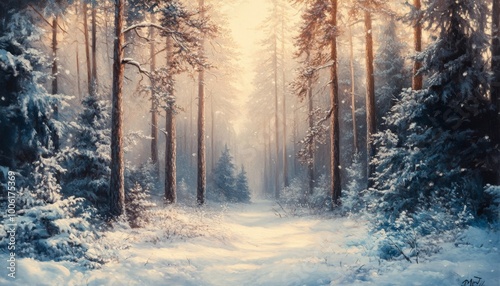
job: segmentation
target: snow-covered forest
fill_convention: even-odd
[[[0,13],[0,285],[500,285],[500,0],[78,0],[1,0]]]

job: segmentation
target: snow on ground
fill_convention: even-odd
[[[471,227],[459,238],[460,243],[443,243],[441,252],[429,258],[423,258],[419,264],[402,261],[382,261],[371,255],[375,242],[368,234],[366,222],[347,218],[311,216],[292,217],[275,215],[278,208],[272,202],[260,201],[249,205],[231,205],[226,208],[207,207],[202,209],[176,207],[154,212],[157,218],[144,229],[119,229],[107,234],[101,243],[110,244],[118,248],[112,260],[99,269],[90,270],[69,262],[41,262],[30,259],[18,259],[16,280],[7,277],[8,272],[5,267],[1,267],[0,285],[183,285],[436,285],[472,285],[462,283],[468,278],[478,282],[478,277],[488,285],[500,285],[499,234]],[[4,266],[8,256],[1,253],[0,258]]]

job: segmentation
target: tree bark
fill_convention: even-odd
[[[315,154],[315,144],[314,139],[308,147],[308,151],[310,160],[311,160],[308,164],[308,179],[309,183],[308,196],[312,195],[313,193],[315,178],[314,170]],[[308,103],[308,118],[309,130],[313,130],[311,129],[314,128],[313,104],[312,84],[312,80],[308,78],[308,89],[307,93]]]
[[[77,40],[76,43],[76,47],[75,51],[76,63],[77,81],[78,95],[78,99],[81,99],[82,95],[81,91],[80,78],[80,69],[79,50],[79,44]],[[76,22],[78,25],[79,21],[79,16],[78,5],[75,5]]]
[[[492,136],[495,144],[497,144],[497,149],[500,145],[500,0],[493,0],[492,13],[492,30],[491,35],[492,39],[491,48],[492,60],[491,62],[492,78],[490,90],[491,101],[496,109],[496,115],[491,125],[492,129]],[[497,157],[497,164],[496,168],[497,172],[497,184],[500,184],[500,159]]]
[[[151,157],[151,161],[156,171],[157,175],[159,174],[158,141],[158,106],[156,106],[156,101],[152,99],[155,96],[154,91],[156,89],[156,85],[155,81],[153,77],[151,77],[151,104],[152,102],[151,111]],[[156,69],[156,57],[155,38],[154,27],[149,27],[150,41],[150,55],[151,59],[150,66],[150,72],[153,73]],[[151,19],[152,23],[156,23],[154,13],[151,13]]]
[[[58,94],[58,60],[57,56],[58,44],[57,37],[58,19],[58,15],[54,15],[52,23],[52,51],[53,55],[52,72],[52,94]],[[59,136],[59,132],[54,128],[54,130],[51,130],[53,143],[55,151],[59,150],[60,144]],[[59,115],[58,103],[52,104],[53,114],[53,118],[58,121]]]
[[[274,174],[275,176],[275,172],[276,168],[273,168],[273,162],[272,155],[273,157],[272,144],[272,134],[272,123],[270,119],[267,125],[268,125],[267,139],[268,143],[268,148],[267,146],[268,154],[268,159],[269,173],[267,185],[271,196],[274,192],[274,196],[276,192],[274,189],[274,183],[272,180]]]
[[[173,86],[168,86],[168,93],[166,115],[166,140],[165,163],[165,199],[167,204],[171,204],[176,202],[176,137],[175,114],[175,103],[173,91]],[[166,50],[167,56],[166,63],[169,79],[170,77],[169,83],[173,82],[172,78],[171,67],[173,59],[172,38],[167,36]]]
[[[97,71],[97,35],[96,14],[96,2],[98,1],[92,1],[91,21],[92,37],[92,70],[91,87],[92,95],[96,96],[97,94],[98,89],[97,84],[98,86]]]
[[[281,33],[281,48],[282,56],[281,54],[282,62],[282,68],[281,66],[282,74],[282,82],[283,100],[282,104],[283,112],[283,119],[282,123],[283,133],[282,143],[283,171],[283,181],[284,187],[288,187],[289,185],[288,171],[287,148],[287,141],[286,118],[287,114],[286,109],[286,98],[287,94],[286,89],[287,91],[286,84],[286,75],[285,60],[286,62],[285,53],[285,10],[284,5],[282,5]]]
[[[57,35],[58,17],[56,14],[53,18],[52,23],[52,53],[53,57],[52,70],[52,94],[57,94],[58,92],[58,69],[57,48],[58,50],[57,44],[58,46]]]
[[[215,130],[215,115],[214,106],[213,95],[212,93],[210,97],[211,101],[211,136],[211,162],[211,173],[215,172],[214,171],[215,157],[215,142],[214,138]]]
[[[263,130],[262,128],[263,134],[264,152],[263,157],[264,165],[263,184],[263,194],[266,195],[267,191],[268,183],[267,185],[268,179],[268,162],[267,158],[268,150],[267,146],[266,125],[268,125],[264,123]]]
[[[123,120],[122,93],[123,85],[124,67],[122,62],[123,58],[123,54],[124,36],[122,32],[123,28],[124,12],[124,0],[115,0],[115,23],[113,69],[112,102],[112,115],[111,138],[111,167],[110,190],[110,214],[113,219],[125,213],[124,204],[124,173],[123,150],[123,132],[122,128]]]
[[[351,112],[352,118],[353,138],[353,142],[354,152],[356,155],[359,151],[357,132],[356,114],[355,81],[354,58],[353,38],[351,25],[349,25],[349,38],[350,58],[350,62],[351,84]]]
[[[337,58],[337,42],[336,35],[333,35],[331,42],[331,58],[333,62],[332,66],[330,68],[330,77],[331,81],[330,88],[330,99],[332,111],[330,120],[331,158],[331,186],[332,208],[340,205],[341,190],[340,165],[339,138],[339,110],[338,105],[339,101],[337,69],[338,65]],[[337,0],[331,0],[331,28],[337,28]]]
[[[84,29],[85,51],[86,55],[87,75],[87,79],[88,93],[92,95],[92,75],[91,62],[89,46],[90,46],[88,33],[88,22],[87,11],[88,13],[87,5],[84,0],[83,2],[82,0],[82,5],[83,21]],[[116,1],[116,0],[115,1],[115,5],[118,5]],[[116,19],[115,21],[115,26],[116,24]]]
[[[200,66],[200,68],[198,75],[198,154],[197,171],[198,175],[197,180],[197,203],[202,206],[205,202],[206,184],[206,165],[205,142],[205,106],[204,73],[204,68]],[[204,58],[204,35],[200,35],[200,48],[199,52],[200,58]],[[201,12],[201,18],[204,19],[204,0],[199,0],[199,5]]]
[[[189,167],[192,168],[194,164],[194,160],[193,156],[194,152],[194,148],[195,142],[192,142],[195,140],[191,140],[194,136],[194,119],[193,121],[194,115],[193,113],[194,109],[194,104],[193,104],[195,99],[194,96],[196,92],[197,85],[196,81],[193,76],[193,81],[192,90],[190,93],[190,112],[189,133],[189,159]]]
[[[373,158],[375,151],[375,147],[372,141],[372,135],[376,133],[376,118],[375,103],[374,80],[373,57],[372,23],[370,11],[365,11],[364,14],[365,29],[366,49],[366,109],[367,131],[367,169],[368,187],[372,187],[372,182],[370,178],[374,171],[374,166],[370,162],[371,158]]]
[[[273,39],[273,63],[274,85],[275,111],[275,155],[276,153],[275,171],[276,173],[274,178],[275,184],[275,199],[279,199],[280,195],[279,184],[279,178],[278,180],[279,172],[279,121],[278,92],[278,41],[277,34],[275,31]],[[276,0],[273,1],[275,16],[277,12],[277,4]]]
[[[421,52],[422,48],[421,43],[422,30],[421,21],[421,17],[419,13],[419,15],[415,21],[413,29],[414,29],[414,51],[417,53]],[[422,66],[420,61],[415,60],[413,64],[413,68],[412,89],[414,90],[418,90],[422,89],[423,84],[423,80],[422,75],[417,75],[417,71],[418,72]],[[420,0],[414,0],[413,3],[415,9],[419,12],[420,14],[421,4]]]
[[[297,112],[297,108],[298,107],[294,106],[293,115],[293,158],[293,173],[294,177],[297,173],[298,171],[298,162],[296,154],[297,154],[297,149],[298,125]]]
[[[314,139],[308,147],[308,156],[311,160],[308,164],[308,192],[305,196],[309,196],[313,194],[314,184],[315,179],[314,174],[314,160],[315,162],[314,153],[315,142]],[[307,88],[308,110],[308,125],[310,131],[314,128],[313,103],[312,79],[308,77],[307,84]],[[309,49],[306,54],[306,60],[308,67],[310,64],[310,54]]]

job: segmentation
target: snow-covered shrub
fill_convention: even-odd
[[[178,185],[177,190],[177,197],[179,202],[182,202],[187,204],[191,203],[196,202],[196,189],[194,188],[189,187],[185,180],[181,179]]]
[[[311,208],[319,210],[330,210],[332,205],[331,194],[331,186],[327,176],[323,174],[317,179],[317,186],[314,187],[312,195],[308,199],[308,203]]]
[[[155,206],[156,206],[150,199],[149,189],[142,187],[139,183],[135,183],[135,185],[125,193],[125,199],[126,215],[131,227],[134,228],[140,227],[149,221],[149,215],[148,211]]]
[[[487,217],[490,221],[500,223],[500,186],[497,186],[487,185],[485,191],[485,192],[488,196],[488,198],[489,206],[485,209],[485,213]]]
[[[353,162],[350,167],[347,168],[347,180],[346,189],[342,191],[342,196],[341,201],[342,203],[341,208],[344,213],[358,213],[363,210],[366,204],[363,190],[364,191],[365,186],[364,185],[363,175],[360,155],[359,153],[354,156]]]
[[[89,210],[84,207],[82,198],[69,197],[65,199],[61,194],[61,188],[54,175],[64,171],[55,157],[41,158],[34,165],[32,187],[24,187],[20,189],[17,197],[16,240],[16,253],[23,257],[31,257],[44,260],[64,260],[79,261],[86,260],[85,254],[89,244],[95,239],[96,235],[89,221],[91,214]],[[0,236],[0,246],[8,243],[8,236]],[[4,228],[10,228],[10,220],[4,219]]]
[[[293,178],[289,186],[282,189],[280,193],[280,202],[288,206],[298,206],[304,203],[304,191],[306,187],[304,183],[301,180],[297,178]]]
[[[164,196],[157,168],[149,158],[147,161],[141,164],[137,167],[131,164],[127,164],[125,171],[125,189],[131,189],[135,187],[136,183],[139,183],[143,189],[147,189],[151,195],[157,199],[165,197]]]

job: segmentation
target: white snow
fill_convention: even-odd
[[[402,261],[383,261],[374,256],[375,239],[367,233],[367,222],[353,218],[311,215],[292,218],[271,202],[259,201],[248,205],[232,205],[221,207],[177,207],[155,210],[152,214],[157,218],[144,229],[133,229],[119,228],[107,234],[102,242],[117,246],[115,257],[100,269],[89,270],[71,262],[41,262],[30,259],[18,259],[16,279],[8,278],[6,267],[1,267],[0,285],[319,285],[462,285],[463,280],[481,278],[485,285],[498,285],[500,278],[499,234],[472,227],[463,233],[455,243],[442,243],[440,252],[430,257],[422,257],[419,264]],[[4,265],[8,256],[2,252],[0,259]]]

